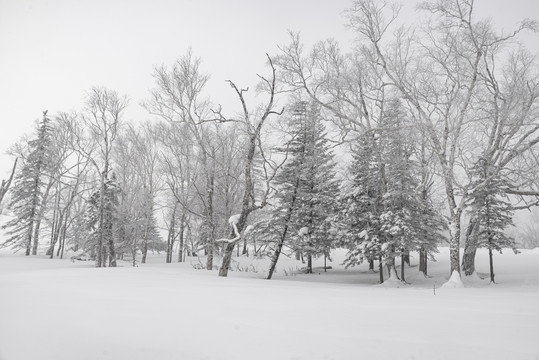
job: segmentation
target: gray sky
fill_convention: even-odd
[[[151,74],[154,65],[170,64],[190,47],[196,56],[203,57],[203,70],[211,74],[211,97],[225,106],[227,99],[231,99],[231,89],[223,80],[230,79],[242,86],[253,86],[257,83],[256,73],[265,73],[265,53],[275,54],[277,45],[288,42],[287,29],[300,30],[306,43],[330,37],[341,40],[346,47],[353,35],[344,28],[343,10],[351,5],[352,0],[105,0],[0,0],[0,165],[0,179],[5,177],[11,166],[9,158],[2,153],[23,134],[31,131],[35,120],[40,118],[43,110],[49,110],[49,114],[81,108],[85,91],[96,84],[112,88],[132,98],[126,119],[139,119],[147,116],[139,105],[153,85]],[[476,0],[478,10],[481,15],[492,17],[495,24],[508,30],[525,16],[539,19],[539,0]],[[539,36],[527,35],[524,40],[535,52],[539,51]],[[416,15],[407,12],[407,16],[411,21]]]

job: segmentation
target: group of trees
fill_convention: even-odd
[[[492,251],[516,245],[506,232],[515,211],[537,205],[536,145],[539,141],[539,82],[533,57],[514,40],[522,30],[538,31],[538,23],[526,20],[511,34],[498,33],[489,21],[475,20],[473,0],[433,0],[420,3],[419,10],[425,12],[429,21],[412,27],[399,26],[399,7],[386,1],[356,0],[346,14],[351,29],[358,35],[354,47],[346,51],[334,40],[319,41],[308,51],[297,33],[290,33],[290,42],[268,59],[270,76],[260,76],[258,90],[266,99],[251,108],[249,90],[229,81],[241,111],[232,117],[205,96],[209,76],[201,71],[201,61],[189,51],[169,67],[154,68],[155,87],[143,105],[153,120],[134,124],[122,119],[129,100],[106,88],[91,88],[81,112],[50,117],[45,111],[34,138],[17,143],[10,152],[19,160],[10,191],[9,206],[14,218],[4,225],[9,237],[5,244],[34,255],[45,242],[50,256],[63,256],[65,249],[82,249],[95,257],[97,266],[116,266],[116,259],[126,256],[135,264],[138,254],[144,263],[149,249],[166,251],[166,261],[183,261],[186,255],[206,254],[206,269],[213,269],[215,250],[224,257],[218,274],[226,277],[234,250],[271,256],[270,278],[283,251],[307,261],[306,272],[312,272],[313,257],[330,258],[332,248],[348,248],[347,267],[368,261],[371,269],[378,260],[380,281],[384,282],[384,263],[390,278],[399,278],[394,259],[401,256],[401,281],[411,250],[419,253],[420,271],[427,273],[427,261],[443,241],[449,242],[451,271],[468,275],[473,274],[476,248],[485,247],[489,249],[491,281],[495,281]],[[460,259],[461,238],[465,244],[464,259]],[[12,181],[2,183],[2,197]],[[277,97],[287,105],[277,109]]]

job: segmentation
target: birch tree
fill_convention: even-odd
[[[386,81],[397,89],[415,114],[419,125],[423,128],[437,158],[444,187],[447,206],[447,221],[450,237],[450,271],[460,273],[460,258],[459,254],[462,216],[466,206],[468,183],[462,176],[462,165],[470,162],[466,159],[474,124],[478,121],[476,109],[481,107],[478,94],[481,86],[481,77],[488,73],[484,63],[486,56],[497,58],[495,50],[507,42],[520,31],[526,29],[536,29],[537,23],[525,21],[513,34],[505,35],[496,33],[488,22],[474,20],[474,1],[428,1],[421,3],[421,9],[432,16],[422,31],[413,32],[400,27],[390,32],[398,14],[398,7],[387,2],[377,2],[369,0],[357,0],[348,12],[350,25],[360,38],[366,41],[383,70]],[[530,133],[523,139],[528,147],[534,145],[533,137]],[[520,147],[516,154],[507,157],[508,161],[524,151],[524,147]],[[499,149],[509,150],[500,143]]]
[[[99,197],[100,201],[95,203],[99,205],[98,216],[96,254],[96,267],[106,266],[107,256],[110,266],[116,267],[116,255],[114,245],[113,237],[104,238],[107,231],[105,215],[107,203],[103,200],[108,196],[107,186],[110,182],[109,176],[110,176],[113,147],[115,141],[118,135],[123,113],[128,104],[127,97],[119,95],[116,91],[100,87],[94,87],[88,92],[86,102],[86,108],[82,118],[88,128],[90,137],[95,147],[95,153],[87,153],[88,159],[93,165],[98,175]]]
[[[208,75],[204,74],[200,68],[201,61],[189,51],[174,63],[171,68],[161,66],[154,69],[155,88],[151,93],[151,98],[143,104],[150,113],[168,121],[182,123],[184,131],[188,131],[197,146],[194,156],[199,156],[204,180],[204,186],[199,192],[204,208],[204,220],[209,229],[209,235],[206,248],[207,254],[206,269],[213,270],[213,254],[215,229],[214,208],[215,178],[215,145],[212,141],[213,132],[212,128],[213,124],[207,123],[209,116],[209,102],[203,98],[203,91],[209,79]]]
[[[219,276],[227,277],[235,245],[242,239],[242,232],[246,225],[248,217],[252,212],[266,206],[268,196],[271,190],[270,184],[274,177],[278,166],[267,158],[261,143],[261,137],[264,127],[272,115],[281,115],[285,109],[275,111],[276,79],[276,69],[271,58],[267,56],[272,73],[269,77],[259,76],[262,88],[269,97],[259,111],[251,112],[248,107],[245,95],[249,88],[240,88],[233,81],[227,80],[234,91],[241,105],[242,112],[240,118],[234,119],[224,116],[220,110],[214,111],[216,115],[215,121],[224,122],[235,122],[245,133],[247,140],[245,152],[243,176],[244,189],[241,198],[241,212],[228,219],[231,229],[229,238],[220,239],[225,245],[223,260],[219,272]],[[254,167],[257,153],[262,160],[261,168],[264,175],[264,183],[258,192],[255,186]]]

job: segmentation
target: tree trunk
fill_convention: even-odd
[[[283,247],[287,232],[288,232],[288,227],[293,211],[297,195],[300,179],[298,178],[295,185],[291,202],[287,210],[287,213],[285,219],[284,226],[279,243],[278,243],[273,255],[269,270],[268,275],[266,279],[271,279],[276,267],[277,262]]]
[[[185,223],[185,212],[183,212],[182,215],[180,222],[179,236],[178,257],[178,262],[183,262],[184,254],[184,243]]]
[[[380,254],[378,261],[379,259],[379,281],[381,285],[384,281],[383,270],[383,260],[381,255]]]
[[[60,199],[59,192],[58,190],[55,197],[56,199],[54,205],[52,220],[51,235],[50,246],[46,253],[47,257],[48,255],[52,259],[54,255],[56,241],[55,237],[56,229],[58,225],[58,219],[59,203]]]
[[[370,271],[374,271],[374,259],[372,258],[368,258],[369,269]]]
[[[243,244],[242,255],[248,255],[247,243],[247,239],[244,239]]]
[[[64,252],[65,246],[66,235],[68,223],[68,217],[70,213],[68,210],[68,214],[66,214],[65,218],[64,223],[61,229],[61,235],[60,240],[59,249],[61,249],[60,258],[63,259]]]
[[[427,256],[427,252],[422,246],[419,251],[419,271],[422,272],[426,277],[428,274],[428,267],[427,262],[428,258]]]
[[[36,210],[35,215],[37,215],[37,219],[34,219],[34,231],[33,242],[32,255],[37,255],[37,251],[39,243],[40,227],[42,219],[46,209],[46,205],[48,200],[48,196],[53,185],[55,181],[53,178],[51,178],[43,195],[40,206],[39,211],[37,208],[37,201],[36,204]]]
[[[281,253],[284,242],[284,238],[286,234],[288,226],[286,224],[285,227],[282,237],[281,235],[281,239],[277,245],[271,260],[270,267],[266,279],[271,280],[272,276],[275,271],[276,265],[278,261],[278,259]]]
[[[405,267],[406,257],[408,257],[408,265],[409,263],[409,255],[410,254],[406,255],[404,249],[402,249],[401,258],[401,281],[405,282]]]
[[[27,237],[26,250],[25,255],[28,256],[31,254],[32,246],[32,242],[33,226],[33,222],[30,222],[29,227],[27,231]],[[33,211],[32,212],[33,214]]]
[[[113,236],[110,236],[108,239],[108,248],[109,262],[109,266],[112,267],[116,267],[117,265],[116,258],[116,254],[114,246],[114,241]],[[111,231],[112,233],[112,228]]]
[[[105,185],[107,170],[107,163],[105,163],[105,170],[101,174],[100,194],[99,215],[98,224],[99,228],[99,232],[97,238],[97,243],[95,248],[96,256],[95,267],[103,267],[105,262],[104,261],[104,207],[105,189]]]
[[[209,236],[207,240],[207,245],[206,249],[207,253],[207,257],[206,270],[212,270],[213,268],[214,243],[215,237],[215,226],[213,216],[213,205],[214,183],[214,176],[212,173],[208,180],[207,209],[207,220],[209,227]],[[231,259],[231,253],[230,256]]]
[[[410,252],[407,250],[403,249],[402,257],[405,264],[406,263],[409,267],[410,265]]]
[[[308,274],[312,274],[313,273],[312,266],[312,256],[309,252],[307,255],[307,272]]]
[[[396,277],[398,280],[398,277],[396,268],[395,263],[395,257],[396,256],[392,255],[391,256],[387,256],[385,262],[386,262],[386,266],[388,273],[388,278]],[[388,248],[391,254],[395,254],[395,247],[396,246],[392,245]]]
[[[495,283],[494,277],[493,262],[493,252],[491,247],[489,247],[489,263],[490,275],[490,279],[491,283]]]
[[[450,271],[451,275],[455,271],[460,274],[460,246],[461,218],[462,210],[458,208],[451,217],[450,228],[450,247],[449,245],[450,253]]]
[[[167,239],[167,246],[166,263],[171,263],[172,261],[173,250],[175,234],[175,218],[176,206],[175,204],[170,221],[170,224]]]
[[[472,275],[475,271],[475,259],[477,247],[477,235],[480,227],[476,219],[472,216],[469,223],[466,233],[465,246],[462,264],[462,268],[466,276]]]

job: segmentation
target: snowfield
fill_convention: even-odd
[[[431,277],[425,278],[417,273],[416,259],[412,258],[412,267],[406,267],[408,286],[396,281],[378,285],[378,273],[368,272],[366,264],[346,271],[339,265],[344,253],[338,251],[327,273],[319,268],[311,276],[294,271],[302,263],[285,257],[280,261],[274,280],[262,280],[269,261],[243,257],[235,258],[228,278],[219,278],[216,271],[196,270],[193,265],[199,263],[195,257],[182,264],[164,264],[164,255],[153,255],[148,263],[134,268],[124,261],[116,268],[94,268],[92,262],[51,259],[1,253],[0,258],[0,360],[127,359],[131,360],[194,359],[270,359],[275,360],[356,359],[539,359],[539,249],[525,250],[515,256],[510,250],[495,256],[496,284],[490,286],[486,278],[487,254],[479,249],[477,260],[479,275],[464,280],[464,288],[441,288],[449,278],[448,249],[442,249],[435,263],[429,262]],[[322,266],[321,259],[314,266]]]

